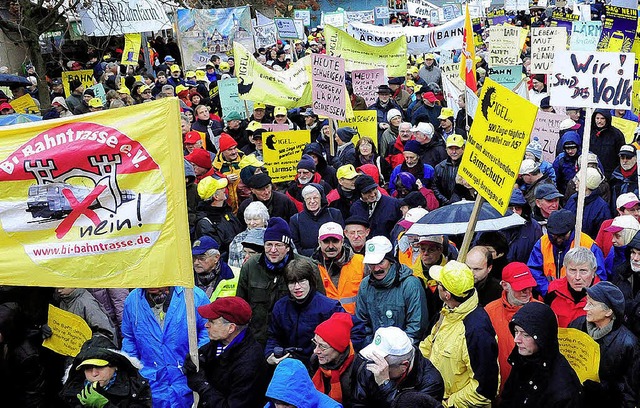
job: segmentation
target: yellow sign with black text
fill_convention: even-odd
[[[94,85],[93,70],[80,70],[76,71],[68,71],[62,72],[62,82],[64,91],[66,96],[70,96],[72,91],[74,91],[70,89],[70,84],[72,80],[79,80],[85,89],[86,89]]]
[[[377,147],[377,110],[357,110],[353,112],[353,117],[338,121],[338,127],[351,127],[355,129],[357,133],[352,140],[352,143],[356,144],[361,137],[368,137],[372,139],[375,146]]]
[[[558,338],[560,351],[567,360],[576,373],[581,382],[588,380],[599,382],[600,350],[600,345],[586,333],[574,328],[558,328]]]
[[[294,131],[270,132],[263,133],[263,139],[264,145],[263,149],[265,165],[274,183],[290,181],[295,178],[297,171],[297,165],[300,160],[303,151],[306,146],[311,140],[310,132],[307,130],[298,130]]]
[[[75,314],[56,307],[50,304],[49,306],[47,323],[52,332],[52,336],[44,340],[42,345],[47,348],[61,355],[75,357],[80,351],[83,344],[92,337],[92,331],[85,320],[81,317]]]

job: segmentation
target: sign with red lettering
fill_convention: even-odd
[[[568,106],[631,110],[632,106],[632,96],[634,73],[634,54],[630,53],[596,52],[578,51],[556,51],[554,58],[553,73],[550,81],[551,105],[556,106]]]
[[[346,89],[344,84],[345,76],[345,64],[342,58],[319,54],[312,54],[312,107],[315,114],[324,116],[334,119],[344,120],[346,116],[346,97],[345,99]]]

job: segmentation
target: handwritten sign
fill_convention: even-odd
[[[344,61],[342,58],[329,56],[320,54],[312,54],[312,108],[316,114],[325,116],[334,119],[344,119],[346,114],[345,97],[346,90],[344,84]]]
[[[602,31],[602,21],[574,21],[572,24],[572,29],[570,39],[570,49],[574,51],[595,51],[599,42]]]
[[[347,127],[352,127],[357,131],[357,135],[351,140],[354,144],[362,137],[366,136],[371,138],[374,144],[377,148],[377,112],[374,110],[354,110],[354,117],[338,121],[338,128]]]
[[[384,68],[375,68],[377,69],[361,70],[356,70],[352,71],[352,81],[353,91],[355,94],[364,98],[367,105],[368,106],[376,102],[377,96],[377,92],[378,86],[387,83],[387,79]]]
[[[552,73],[553,58],[556,50],[566,50],[567,36],[567,30],[563,27],[533,27],[531,41],[531,73],[536,74],[548,74]]]
[[[225,117],[232,112],[237,112],[244,120],[246,116],[245,102],[239,98],[238,91],[238,78],[229,78],[222,80],[218,80],[219,94],[223,117]]]
[[[600,345],[587,334],[577,329],[569,328],[559,328],[558,333],[559,349],[576,373],[581,382],[588,380],[599,382],[599,375],[598,375],[600,359]]]
[[[520,39],[522,28],[505,25],[503,26],[494,26],[489,28],[489,66],[497,65],[502,66],[517,65],[520,61]]]
[[[603,108],[610,109],[632,109],[632,93],[634,74],[634,54],[627,53],[569,51],[555,52],[552,78],[550,82],[551,105]]]
[[[295,131],[291,131],[263,133],[264,149],[264,162],[274,183],[289,181],[294,179],[297,171],[297,164],[302,156],[302,152],[306,146],[310,141],[310,132],[307,130],[299,130]]]
[[[532,140],[535,136],[542,146],[542,159],[552,164],[556,157],[556,146],[559,139],[559,126],[562,121],[568,118],[567,115],[545,112],[539,109],[531,136]]]
[[[270,132],[282,132],[290,130],[288,124],[265,123],[261,125],[261,127]]]
[[[85,89],[92,86],[94,83],[93,70],[79,70],[77,71],[68,71],[62,72],[62,82],[65,95],[69,96],[71,95],[70,84],[71,80],[79,80],[82,84]]]
[[[271,23],[263,25],[253,27],[254,35],[254,40],[256,48],[264,48],[269,47],[277,43],[277,33],[275,23]]]
[[[43,346],[59,354],[67,356],[74,357],[78,354],[83,344],[92,337],[92,330],[88,325],[81,317],[49,304],[48,317],[47,323],[53,332],[51,337],[43,341]]]
[[[512,66],[496,66],[489,68],[488,72],[488,76],[493,80],[509,89],[513,90],[521,81],[523,76],[522,69],[522,65],[516,65]]]
[[[465,86],[464,82],[460,76],[460,64],[458,61],[457,63],[441,64],[441,71],[443,76],[446,76],[453,85],[460,90],[464,90]]]

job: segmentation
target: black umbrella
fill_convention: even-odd
[[[33,84],[26,78],[21,76],[9,74],[0,74],[0,86],[6,86],[10,87],[19,86],[30,86]]]

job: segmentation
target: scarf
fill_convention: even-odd
[[[267,255],[264,256],[265,266],[266,266],[268,270],[273,272],[282,270],[285,266],[286,265],[289,258],[289,252],[278,264],[274,264],[271,262],[269,260],[266,256]]]
[[[587,333],[596,341],[602,338],[611,332],[614,324],[615,318],[606,325],[600,328],[595,325],[594,323],[590,322],[586,322]]]
[[[343,363],[336,368],[331,369],[320,366],[314,375],[312,380],[316,389],[336,401],[341,403],[343,399],[340,378],[343,373],[347,370],[352,363],[355,356],[352,344],[349,345],[348,353],[343,353],[347,356]],[[330,389],[326,391],[324,378],[330,378]]]
[[[632,169],[626,170],[620,166],[620,171],[624,178],[628,179],[629,178],[636,174],[637,170],[637,164],[630,168]]]

